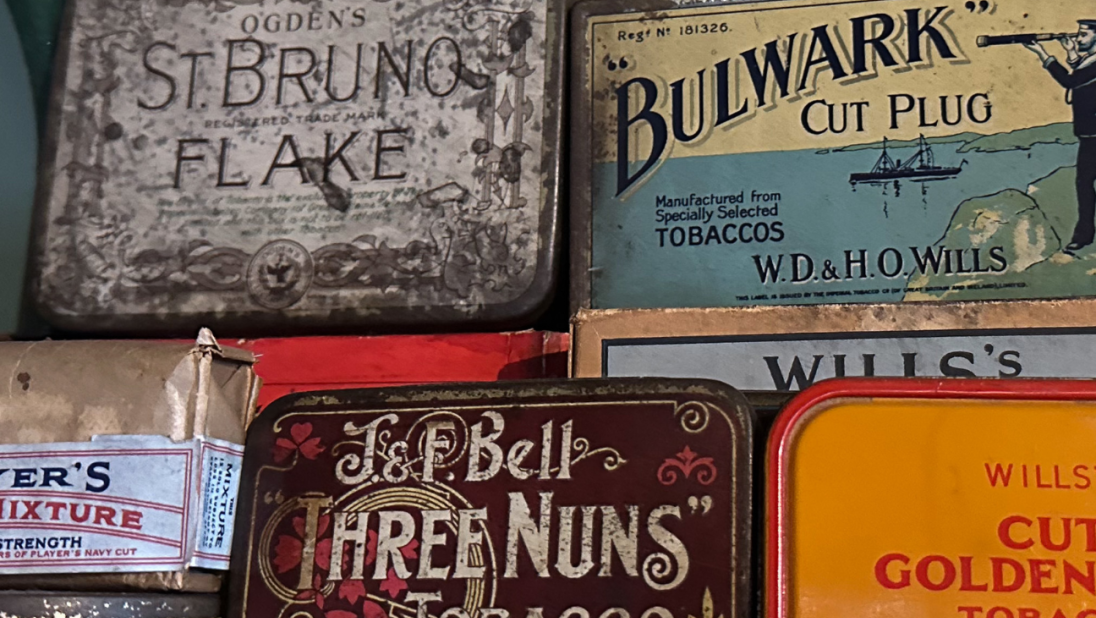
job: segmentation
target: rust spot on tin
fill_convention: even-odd
[[[123,136],[124,132],[122,125],[119,123],[115,122],[106,126],[104,130],[104,136],[107,140],[112,141],[118,140]]]
[[[323,160],[319,158],[302,158],[300,162],[310,180],[321,192],[327,205],[331,208],[340,212],[347,212],[351,204],[351,192],[338,186],[329,179]]]
[[[523,14],[509,27],[507,35],[508,43],[512,51],[516,52],[522,49],[527,41],[532,37],[533,33],[532,28],[527,14]]]
[[[486,89],[490,82],[490,77],[484,74],[475,72],[464,65],[455,62],[449,65],[449,69],[455,74],[457,74],[462,82],[475,89],[480,90]]]
[[[499,167],[502,178],[508,182],[516,182],[520,179],[522,170],[521,160],[523,151],[519,146],[510,145],[503,150]]]

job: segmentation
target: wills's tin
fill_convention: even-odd
[[[750,591],[750,484],[753,414],[740,394],[715,382],[659,380],[514,382],[510,383],[327,392],[285,397],[260,416],[249,431],[231,583],[229,617],[270,616],[290,611],[408,618],[416,615],[559,617],[614,616],[746,618]]]
[[[117,3],[110,0],[74,0],[69,5],[57,62],[48,145],[38,208],[33,294],[51,321],[65,328],[99,331],[181,332],[199,325],[215,325],[225,332],[403,325],[425,328],[459,324],[515,325],[528,321],[547,304],[554,284],[557,256],[563,0],[358,2],[337,0],[309,4],[257,1]]]
[[[804,618],[881,615],[903,618],[919,616],[958,616],[966,618],[1089,616],[1096,584],[1093,578],[1092,487],[1094,472],[1090,449],[1096,434],[1096,386],[1088,381],[850,380],[823,383],[804,392],[785,407],[772,432],[767,463],[767,617]]]
[[[646,376],[716,379],[743,390],[796,392],[824,379],[839,377],[871,377],[1096,378],[1096,329],[1080,300],[887,305],[833,305],[705,309],[581,310],[573,320],[572,372],[575,377],[623,377]]]
[[[1068,0],[1022,0],[1006,3],[941,3],[922,0],[794,0],[669,8],[615,1],[584,3],[574,16],[572,200],[573,298],[577,307],[610,308],[793,305],[1070,298],[1093,298],[1096,128],[1091,109],[1096,104],[1089,5]],[[1039,36],[1047,48],[1034,53],[1019,43]]]
[[[221,614],[220,599],[219,595],[141,594],[107,594],[56,592],[6,592],[0,592],[0,613],[10,618],[218,618]]]

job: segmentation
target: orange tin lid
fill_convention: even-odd
[[[1096,604],[1096,382],[1053,380],[853,380],[824,381],[790,402],[776,422],[767,447],[767,618],[929,617],[938,618],[1096,618]]]

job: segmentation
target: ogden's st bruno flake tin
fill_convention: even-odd
[[[562,0],[322,1],[300,4],[270,0],[197,2],[76,0],[70,4],[58,57],[45,170],[40,192],[33,292],[52,322],[73,329],[107,331],[185,331],[201,324],[253,331],[276,326],[515,324],[527,321],[547,304],[556,275]]]
[[[534,382],[325,392],[286,397],[273,404],[250,428],[233,558],[229,616],[355,616],[405,618],[416,616],[558,618],[614,617],[625,618],[747,618],[750,592],[750,486],[753,414],[742,395],[717,382],[677,380]]]
[[[584,4],[574,19],[574,156],[572,169],[574,298],[576,305],[597,308],[696,307],[1034,299],[1092,297],[1096,203],[1096,86],[1096,14],[1088,4],[1062,0],[950,3],[921,0],[795,0],[668,8],[615,1]]]
[[[902,618],[937,616],[964,618],[1084,618],[1091,615],[1096,586],[1092,551],[1096,551],[1096,519],[1092,518],[1094,467],[1090,448],[1096,436],[1096,388],[1091,382],[1043,380],[988,381],[972,380],[851,380],[828,381],[805,391],[784,408],[771,433],[767,463],[767,548],[766,615],[770,618],[827,618],[880,615]]]

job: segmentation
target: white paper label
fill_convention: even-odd
[[[205,438],[177,444],[161,436],[110,436],[83,443],[8,445],[0,447],[0,573],[140,572],[178,570],[190,566],[227,569],[243,447]]]
[[[874,376],[889,377],[1096,378],[1096,335],[1090,332],[1030,331],[1003,332],[850,333],[837,335],[663,338],[604,341],[603,376],[608,377],[675,377],[718,379],[741,390],[798,391],[826,378]]]
[[[233,528],[236,512],[243,451],[238,446],[220,442],[204,442],[202,446],[201,490],[202,494],[202,506],[198,523],[198,541],[193,566],[214,569],[228,569]]]

